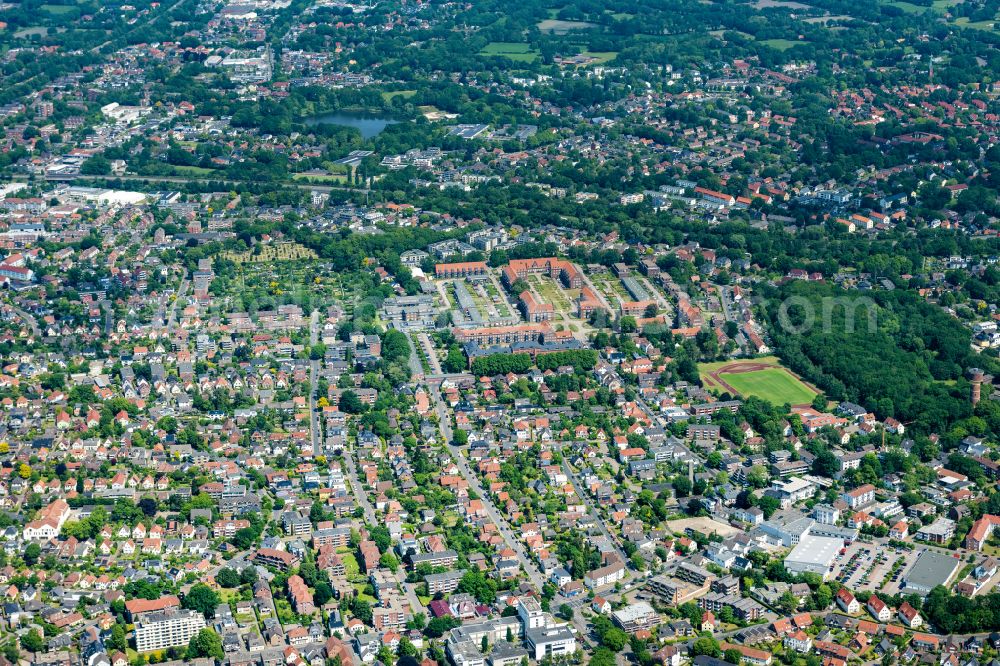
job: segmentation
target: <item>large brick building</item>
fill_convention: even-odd
[[[512,287],[516,281],[533,274],[547,275],[554,279],[560,279],[567,288],[578,289],[583,286],[583,274],[573,263],[559,258],[550,257],[533,259],[513,260],[502,269],[502,276],[505,283],[508,287]]]
[[[439,263],[435,265],[435,274],[437,278],[458,278],[472,276],[486,275],[488,272],[487,263],[480,261],[476,262]]]

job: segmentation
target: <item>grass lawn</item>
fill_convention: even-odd
[[[44,4],[40,7],[50,14],[59,15],[66,14],[73,11],[77,7],[70,5],[48,4]]]
[[[754,395],[777,405],[810,403],[817,394],[784,369],[780,368],[769,368],[767,369],[733,374],[723,373],[720,378],[728,383],[742,395]]]
[[[199,176],[208,176],[217,173],[215,169],[206,168],[195,166],[173,166],[174,170],[178,175]]]
[[[293,175],[293,180],[303,180],[314,181],[318,183],[340,183],[345,182],[347,178],[345,174],[324,174],[322,175],[301,173]]]
[[[356,599],[366,601],[374,605],[378,602],[374,597],[364,593],[364,590],[367,584],[363,583],[361,584],[357,584],[354,586],[356,591]]]
[[[996,20],[990,20],[980,21],[974,22],[970,22],[967,17],[960,17],[954,21],[955,25],[960,27],[988,31],[994,31],[996,26]]]
[[[763,40],[758,43],[780,51],[785,51],[800,43],[807,43],[799,41],[786,39],[770,39],[766,40]]]
[[[360,567],[354,554],[352,553],[345,553],[340,556],[345,568],[345,575],[349,578],[358,575],[360,572]]]
[[[541,21],[536,25],[540,32],[546,33],[550,32],[559,35],[563,35],[572,30],[584,30],[596,27],[596,24],[583,21],[576,21],[562,20],[550,18]]]
[[[532,50],[529,44],[521,42],[490,42],[480,53],[480,55],[489,56],[502,56],[518,62],[532,62],[538,58],[540,54],[536,51]]]
[[[887,4],[897,8],[908,14],[921,14],[931,9],[932,8],[928,7],[912,4],[903,0],[896,0]]]
[[[398,91],[383,91],[381,94],[384,100],[388,101],[398,96],[407,99],[412,97],[416,94],[416,90],[402,90]]]
[[[616,58],[619,52],[594,52],[586,51],[581,55],[594,58],[597,60],[593,64],[597,65],[606,63]]]

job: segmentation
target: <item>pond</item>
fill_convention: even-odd
[[[305,121],[306,126],[312,126],[328,124],[352,127],[358,129],[364,139],[368,139],[378,135],[389,125],[398,123],[398,120],[367,113],[341,110],[309,117]]]

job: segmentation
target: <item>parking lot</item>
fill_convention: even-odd
[[[916,560],[920,549],[910,551],[894,548],[878,543],[866,543],[858,541],[848,546],[843,554],[838,555],[834,563],[833,579],[854,590],[883,591],[888,594],[896,594],[901,578]]]

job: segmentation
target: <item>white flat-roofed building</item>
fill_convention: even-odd
[[[206,626],[204,616],[197,612],[189,610],[172,610],[145,615],[136,626],[135,634],[137,652],[143,652],[154,651],[188,644],[191,638]]]
[[[816,536],[806,534],[786,557],[784,563],[787,570],[793,573],[813,573],[821,575],[825,580],[830,574],[830,568],[837,554],[844,544],[843,540],[829,537]]]
[[[826,525],[836,525],[839,521],[841,514],[840,510],[828,504],[816,504],[813,508],[813,517],[818,523]]]
[[[659,617],[655,610],[646,602],[642,601],[638,601],[622,608],[616,611],[612,614],[612,619],[625,631],[631,633],[644,629],[649,629],[654,626],[659,622]]]
[[[798,477],[792,477],[785,480],[779,479],[772,482],[772,489],[776,491],[782,501],[786,501],[791,504],[803,500],[811,498],[815,494],[816,486],[810,482]]]
[[[547,657],[569,656],[576,651],[576,644],[575,635],[566,626],[556,626],[534,629],[530,629],[525,632],[528,647],[535,660],[539,661]]]

